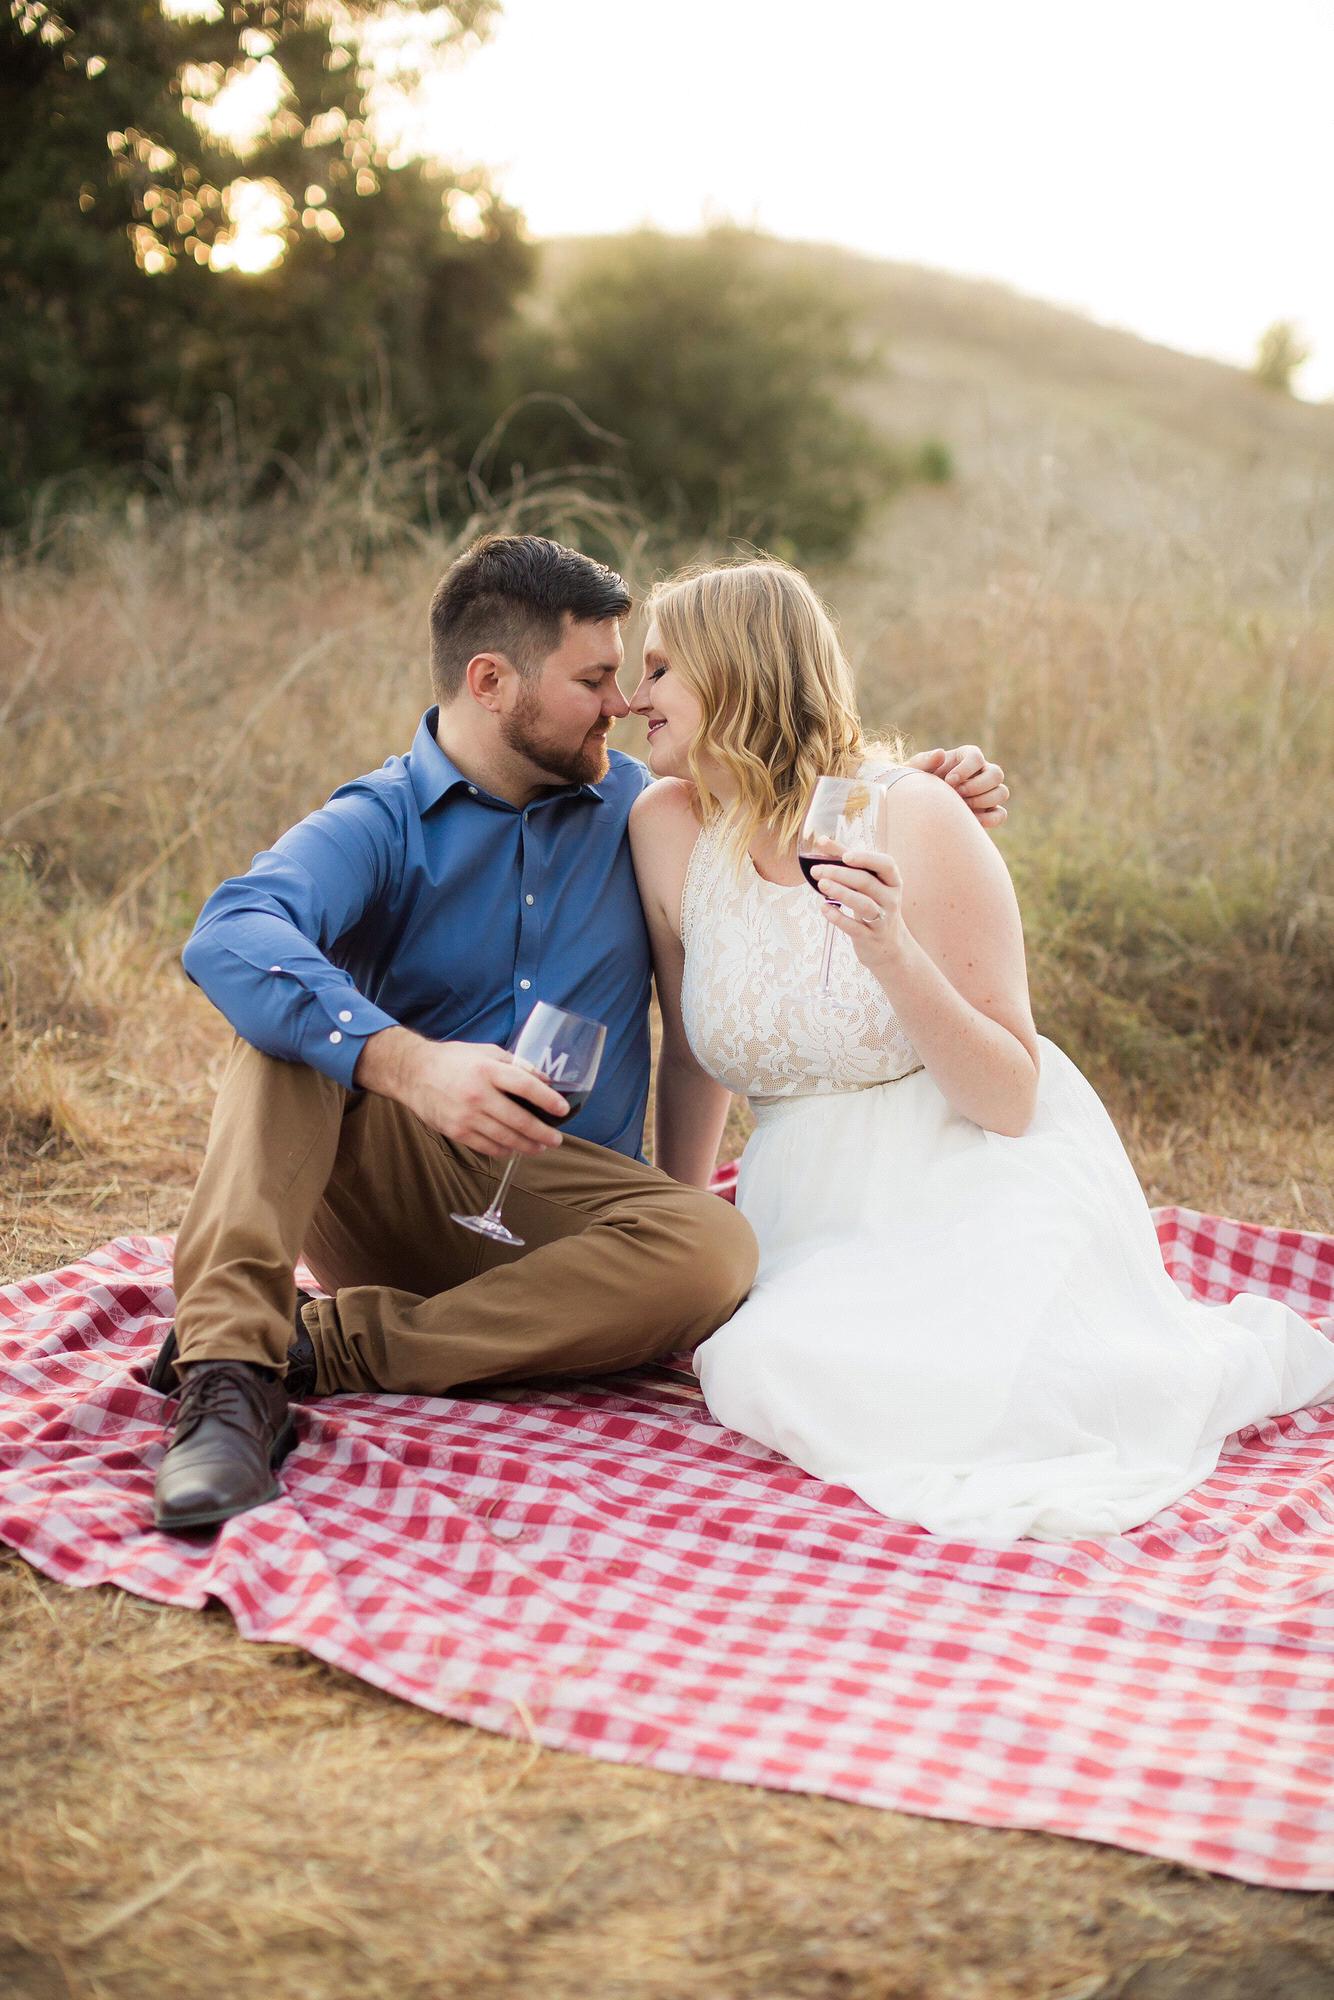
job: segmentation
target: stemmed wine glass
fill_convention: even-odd
[[[594,1085],[605,1041],[606,1026],[539,1000],[508,1044],[514,1062],[531,1071],[566,1100],[570,1108],[567,1118],[582,1109]],[[525,1243],[503,1223],[501,1211],[519,1156],[511,1155],[490,1205],[479,1215],[450,1214],[453,1221],[493,1240],[519,1248]],[[558,1127],[566,1120],[524,1100],[524,1107],[545,1122]]]
[[[798,861],[806,881],[829,901],[837,901],[836,895],[827,895],[813,879],[813,868],[822,863],[841,862],[843,853],[852,847],[883,851],[886,846],[885,819],[887,787],[860,778],[820,777],[814,787],[798,842]],[[830,991],[830,967],[837,934],[832,925],[827,928],[818,987],[819,994],[831,1007],[851,1007],[857,1003],[835,1000]]]

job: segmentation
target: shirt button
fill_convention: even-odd
[[[280,973],[283,968],[279,965],[274,965],[269,968],[271,973]]]
[[[469,785],[467,789],[470,795],[474,797],[478,796],[477,787],[473,785]]]
[[[344,1023],[350,1023],[353,1018],[351,1010],[341,1010],[338,1015],[338,1019]]]
[[[534,896],[531,894],[526,894],[525,899],[525,903],[531,907],[534,903]]]
[[[343,1038],[340,1031],[334,1029],[329,1036],[329,1041],[333,1044],[339,1044]]]
[[[520,988],[525,991],[529,990],[531,986],[531,980],[524,978],[519,981]]]

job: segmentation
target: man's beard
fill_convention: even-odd
[[[542,727],[541,701],[535,692],[524,691],[512,714],[502,720],[501,733],[507,746],[556,781],[571,784],[594,784],[606,775],[609,765],[606,741],[609,725],[600,728],[573,749],[549,736]]]

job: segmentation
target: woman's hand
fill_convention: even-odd
[[[901,954],[907,933],[902,911],[903,881],[893,857],[870,850],[848,849],[839,863],[818,864],[811,873],[825,899],[825,920],[848,935],[859,960],[874,972],[880,972]]]

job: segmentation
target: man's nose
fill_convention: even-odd
[[[642,712],[647,706],[645,692],[648,684],[646,675],[642,675],[633,693],[628,699],[627,712]]]
[[[631,711],[631,705],[617,684],[613,683],[603,703],[604,712],[616,719],[625,718]]]

